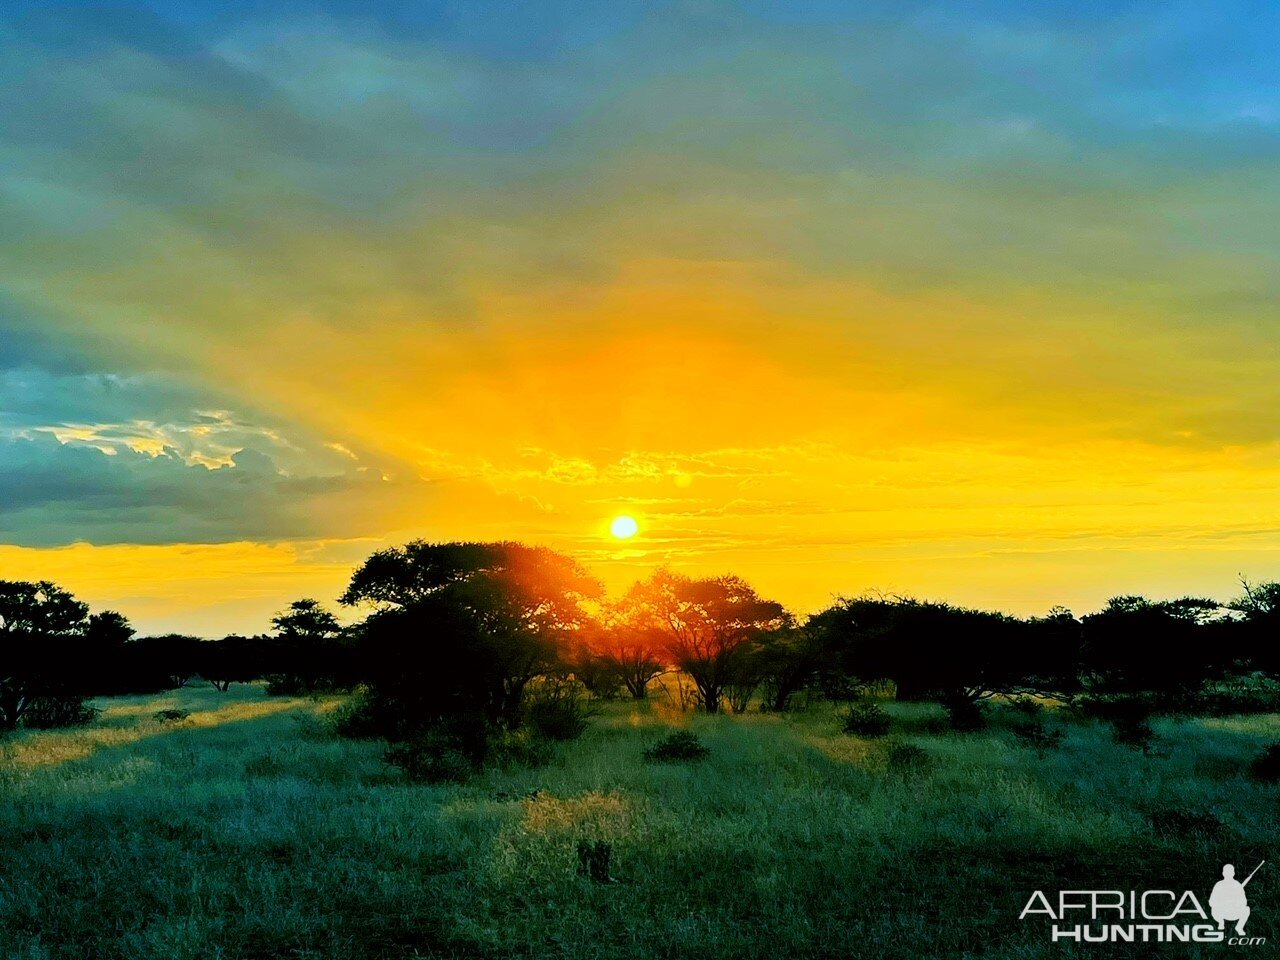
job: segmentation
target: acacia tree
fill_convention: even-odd
[[[272,617],[271,622],[278,636],[303,640],[321,640],[337,635],[341,628],[336,616],[325,608],[319,601],[309,598],[304,598],[291,603],[286,610]]]
[[[292,602],[288,608],[271,619],[274,635],[269,642],[264,667],[268,675],[268,692],[292,694],[323,689],[334,689],[350,685],[345,655],[347,650],[341,639],[342,628],[336,616],[315,599],[305,598]]]
[[[132,638],[123,648],[123,676],[119,690],[135,692],[150,692],[185,687],[201,666],[206,642],[194,636],[178,634]]]
[[[803,624],[776,631],[763,638],[757,660],[763,680],[763,707],[769,710],[780,712],[788,710],[795,695],[814,681],[826,657],[826,649],[823,633],[809,620]]]
[[[609,633],[605,639],[600,655],[620,679],[632,698],[638,700],[646,699],[650,683],[666,671],[666,662],[662,654],[662,635],[653,628],[621,626]]]
[[[432,543],[416,541],[401,547],[375,552],[355,573],[340,603],[373,605],[374,611],[360,628],[360,666],[373,692],[402,716],[409,727],[432,723],[450,715],[478,713],[491,723],[513,728],[520,723],[525,690],[534,677],[555,672],[561,665],[561,652],[576,646],[592,621],[586,603],[601,596],[602,586],[572,559],[548,549],[513,543]]]
[[[1243,616],[1242,633],[1248,658],[1253,668],[1260,670],[1273,677],[1280,677],[1280,582],[1250,583],[1247,579],[1242,579],[1243,594],[1228,605],[1230,609]]]
[[[632,587],[624,601],[638,624],[660,631],[667,658],[688,675],[696,686],[699,701],[708,713],[719,713],[727,689],[742,680],[755,644],[766,634],[791,624],[791,618],[781,604],[760,597],[747,582],[733,575],[694,579],[663,569]]]
[[[87,626],[88,606],[52,582],[0,581],[0,730],[13,730],[36,697],[48,696],[72,686],[86,665],[69,649],[73,640],[82,638]]]
[[[961,608],[911,598],[866,596],[842,599],[809,619],[808,628],[820,633],[832,661],[852,682],[893,681],[899,700],[941,699],[950,704],[969,704],[996,694],[1060,688],[1069,678],[1050,676],[1052,665],[1064,659],[1055,652],[1030,644],[1027,624],[999,613]]]
[[[84,627],[85,636],[92,642],[113,648],[117,651],[135,636],[136,631],[124,615],[114,610],[108,610],[90,615]]]
[[[586,644],[586,653],[590,660],[622,684],[633,699],[646,700],[649,684],[666,671],[665,634],[652,620],[647,610],[624,599],[606,606],[602,612],[598,629],[591,631]]]
[[[196,666],[198,674],[220,692],[227,692],[233,682],[247,683],[261,678],[265,672],[264,665],[265,638],[258,636],[229,635],[220,639],[200,641],[196,646]]]
[[[1231,624],[1223,619],[1221,605],[1211,600],[1191,597],[1167,601],[1154,601],[1138,595],[1110,597],[1104,609],[1083,618],[1082,670],[1092,690],[1110,693],[1154,692],[1163,695],[1186,694],[1229,668],[1235,652],[1228,633]]]

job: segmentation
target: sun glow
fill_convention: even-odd
[[[610,529],[613,536],[618,539],[628,539],[637,534],[639,528],[635,519],[629,516],[624,515],[616,518],[611,522]]]

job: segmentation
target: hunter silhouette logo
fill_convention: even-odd
[[[1211,912],[1221,931],[1229,920],[1236,923],[1236,933],[1240,936],[1244,936],[1246,923],[1250,914],[1245,887],[1266,861],[1262,861],[1242,883],[1235,880],[1235,867],[1231,864],[1225,864],[1222,869],[1222,879],[1216,883],[1210,895],[1209,902]]]
[[[1245,936],[1245,927],[1251,913],[1245,888],[1267,861],[1262,861],[1242,882],[1235,879],[1235,867],[1226,863],[1209,896],[1207,912],[1193,891],[1185,890],[1180,894],[1170,889],[1130,890],[1061,890],[1053,900],[1039,889],[1032,894],[1019,916],[1020,921],[1040,914],[1052,923],[1049,933],[1052,942],[1097,943],[1224,943],[1230,946],[1253,946],[1266,944],[1266,938]],[[1234,924],[1234,932],[1227,930],[1227,923]]]

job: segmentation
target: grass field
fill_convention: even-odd
[[[18,734],[0,744],[0,957],[87,958],[658,957],[1042,957],[1120,955],[1125,948],[1049,945],[1043,924],[1016,919],[1032,889],[1078,888],[1192,888],[1203,900],[1228,859],[1246,869],[1278,849],[1280,790],[1249,781],[1246,762],[1280,735],[1280,715],[1160,723],[1154,755],[1115,744],[1104,726],[1071,722],[1062,746],[1039,756],[999,723],[975,735],[940,732],[933,707],[890,704],[896,731],[883,741],[846,736],[825,704],[789,716],[686,717],[654,704],[608,703],[585,735],[542,768],[491,771],[461,786],[415,786],[382,762],[380,744],[338,739],[324,721],[337,702],[267,697],[254,685],[221,693],[203,687],[156,698],[113,698],[94,727]],[[711,748],[708,760],[686,765],[648,765],[640,754],[670,728],[688,724]],[[1280,941],[1280,862],[1250,885],[1251,934]],[[595,883],[577,874],[579,840],[611,843],[613,883]],[[1131,956],[1213,956],[1232,947],[1130,946]],[[163,724],[152,715],[167,706],[192,711],[187,721]],[[925,751],[913,763],[902,742]]]

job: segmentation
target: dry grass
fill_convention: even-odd
[[[1276,849],[1280,790],[1248,781],[1244,768],[1264,743],[1280,739],[1280,716],[1157,724],[1161,739],[1153,756],[1114,744],[1104,726],[1070,723],[1063,746],[1040,757],[999,724],[980,734],[937,733],[933,707],[891,706],[897,730],[885,741],[846,737],[828,706],[791,716],[695,717],[671,715],[665,705],[608,704],[583,739],[564,746],[547,768],[494,770],[462,786],[413,786],[382,763],[380,745],[337,739],[322,720],[336,702],[267,697],[255,686],[221,694],[203,687],[157,698],[116,698],[90,729],[19,734],[0,746],[0,956],[19,958],[139,958],[610,957],[1056,957],[1071,954],[1015,919],[1030,890],[1088,882],[1206,888],[1223,862],[1259,860]],[[695,731],[712,753],[697,765],[647,765],[641,753],[677,723]],[[577,843],[583,840],[612,844],[614,884],[593,883],[578,874]],[[1280,913],[1279,883],[1261,877],[1250,888],[1256,935],[1266,935]],[[900,769],[889,758],[903,742],[924,750],[926,763]],[[168,707],[192,711],[188,721],[161,724],[152,714]],[[1178,833],[1179,810],[1212,829]]]

